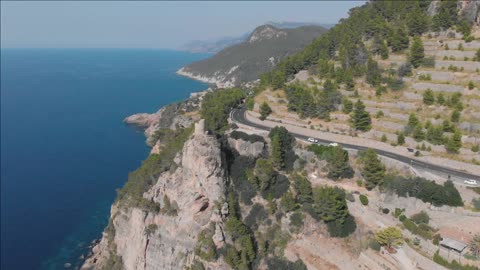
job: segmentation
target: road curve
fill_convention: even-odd
[[[438,172],[442,174],[446,174],[453,177],[457,177],[465,179],[474,179],[480,182],[480,176],[452,169],[429,163],[394,153],[378,149],[372,148],[374,150],[380,155],[408,164],[412,166]],[[251,122],[245,117],[246,109],[244,108],[234,108],[231,113],[231,117],[233,121],[245,125],[259,129],[268,131],[271,128],[266,126]],[[358,150],[366,150],[369,148],[359,145],[341,143],[342,147]],[[292,132],[289,132],[296,138],[304,141],[308,139],[308,136]],[[334,142],[317,138],[320,143],[324,143],[326,144]]]

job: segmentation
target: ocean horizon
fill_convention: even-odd
[[[142,131],[122,123],[123,119],[131,114],[144,112],[152,113],[167,104],[185,99],[192,93],[206,89],[206,84],[180,76],[175,73],[179,68],[191,62],[206,58],[210,55],[160,49],[109,49],[105,48],[65,49],[8,48],[1,50],[1,222],[2,229],[1,269],[74,269],[82,264],[82,258],[87,255],[92,241],[99,238],[108,221],[110,207],[116,196],[116,189],[121,188],[127,179],[128,173],[136,169],[147,156],[149,151]]]

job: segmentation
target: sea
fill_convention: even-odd
[[[124,185],[130,172],[138,168],[149,152],[143,132],[123,123],[123,119],[132,114],[142,112],[153,113],[164,105],[187,98],[191,93],[207,89],[207,85],[175,74],[176,70],[188,63],[206,58],[208,54],[196,54],[166,50],[132,49],[1,49],[1,270],[74,269],[81,265],[83,256],[87,256],[92,241],[99,238],[108,221],[110,208],[116,196],[116,190]]]

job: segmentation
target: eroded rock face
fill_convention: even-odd
[[[461,0],[463,1],[458,1],[457,7],[458,9],[458,13],[460,17],[466,19],[467,21],[476,23],[478,25],[480,22],[480,2],[475,0]],[[431,16],[437,14],[440,1],[432,1],[428,9],[427,13]]]
[[[194,251],[199,233],[211,224],[215,225],[214,243],[219,247],[223,246],[224,242],[223,222],[226,217],[222,210],[225,200],[225,179],[224,161],[221,154],[220,144],[214,136],[205,133],[203,119],[196,126],[194,134],[185,144],[179,155],[175,158],[178,168],[173,172],[165,172],[159,178],[156,184],[144,194],[144,198],[158,202],[163,210],[166,206],[164,198],[168,197],[171,206],[177,213],[172,215],[160,213],[146,212],[137,208],[123,209],[112,208],[112,217],[115,230],[114,242],[115,252],[122,258],[124,269],[129,270],[146,269],[144,270],[183,269],[195,259]],[[83,269],[100,269],[108,256],[108,249],[105,244],[96,250],[94,256],[88,260]],[[227,269],[228,267],[217,262],[214,269]],[[107,241],[104,237],[100,243]]]
[[[261,142],[256,142],[252,143],[248,141],[245,141],[241,139],[237,139],[229,138],[228,141],[229,145],[233,148],[241,155],[247,156],[256,157],[260,156],[263,152],[265,147],[265,143]]]

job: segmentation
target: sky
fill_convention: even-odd
[[[177,48],[192,40],[209,40],[227,36],[239,36],[269,21],[336,23],[341,18],[346,17],[350,8],[361,5],[366,1],[308,1],[304,2],[270,1],[263,2],[243,1],[182,2],[150,1],[145,2],[135,1],[31,1],[1,1],[1,48],[10,48]]]

